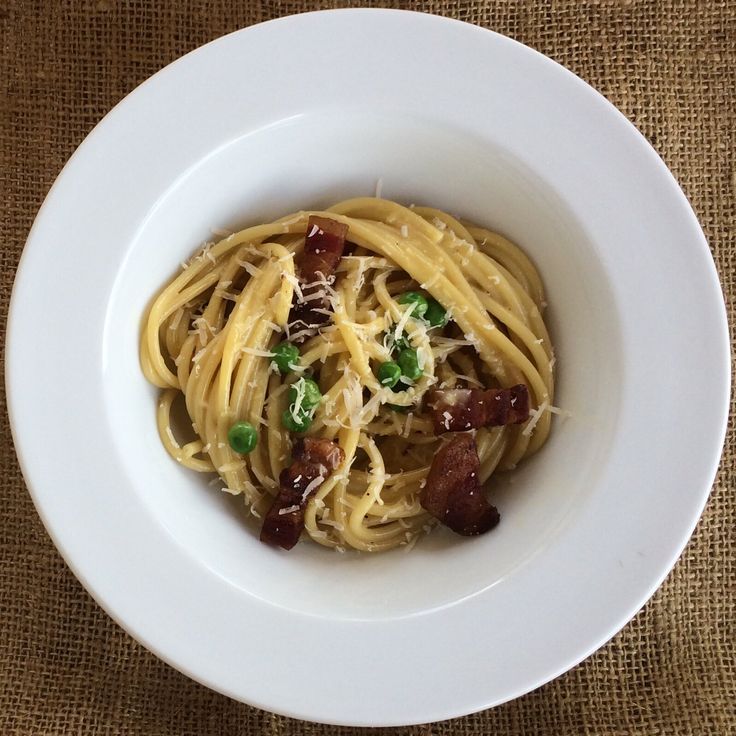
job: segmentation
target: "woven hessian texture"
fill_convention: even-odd
[[[83,590],[54,549],[30,501],[15,459],[2,393],[0,577],[0,735],[53,734],[239,735],[356,734],[365,730],[307,724],[259,711],[210,691],[163,664],[114,624]],[[736,2],[512,2],[431,0],[398,6],[453,16],[509,35],[564,64],[607,96],[647,136],[677,177],[702,223],[719,269],[733,325],[736,263],[734,135],[736,131]],[[188,51],[227,32],[277,16],[344,4],[303,0],[216,0],[201,3],[170,0],[63,2],[0,1],[0,223],[2,236],[0,307],[4,326],[15,268],[32,221],[57,173],[94,124],[117,102],[151,74]],[[374,732],[401,735],[657,734],[724,734],[736,732],[735,596],[736,504],[734,500],[734,431],[731,423],[721,469],[703,517],[681,560],[646,608],[607,645],[569,673],[522,698],[492,710],[448,722]]]

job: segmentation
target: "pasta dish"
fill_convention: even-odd
[[[322,211],[304,211],[233,233],[205,245],[155,297],[146,315],[141,338],[141,364],[147,379],[161,390],[157,411],[158,430],[165,448],[176,461],[195,471],[216,474],[225,491],[242,496],[264,542],[289,550],[302,536],[327,547],[375,552],[413,543],[438,523],[466,537],[486,533],[500,521],[486,489],[493,473],[512,469],[546,443],[552,418],[554,353],[543,318],[546,305],[540,276],[523,251],[500,235],[431,207],[405,206],[378,197],[346,200]],[[172,419],[181,402],[188,416],[185,428]]]

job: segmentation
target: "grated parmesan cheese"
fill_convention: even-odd
[[[223,465],[217,468],[218,473],[222,474],[234,471],[239,470],[244,467],[244,463],[241,461],[234,461],[232,462],[223,464]]]
[[[253,264],[246,261],[238,260],[238,264],[252,277],[256,277],[262,274],[262,270]]]
[[[444,420],[443,425],[444,423],[445,428],[449,430],[450,426],[450,421],[452,420],[452,416],[449,411],[444,411],[442,417],[443,415]]]
[[[365,424],[375,417],[375,415],[380,405],[382,404],[385,397],[385,392],[379,391],[372,396],[369,400],[362,408],[359,419],[360,425]]]
[[[408,532],[406,533],[407,541],[408,542],[402,543],[404,546],[404,552],[410,552],[416,544],[419,538],[419,535],[412,535]]]
[[[218,296],[223,299],[235,302],[237,302],[239,295],[226,291],[218,289],[215,293]]]
[[[522,432],[522,436],[529,436],[532,432],[546,409],[547,409],[549,405],[547,401],[543,401],[536,410],[534,410],[530,416],[530,420]]]
[[[560,408],[555,406],[549,405],[547,409],[550,413],[556,415],[560,418],[560,422],[562,423],[573,416],[572,412]]]
[[[437,346],[456,346],[460,347],[465,346],[471,346],[474,344],[467,340],[462,340],[453,338],[439,337],[434,337],[434,344]]]
[[[402,335],[407,323],[410,318],[412,313],[417,306],[416,302],[415,302],[408,305],[404,311],[401,318],[397,324],[394,333],[395,339],[400,339]]]
[[[478,386],[483,387],[482,382],[477,379],[465,374],[456,374],[455,378],[464,380],[470,383]],[[512,404],[513,406],[513,399]]]
[[[294,342],[299,342],[302,338],[307,337],[312,337],[314,330],[314,328],[308,328],[299,331],[290,335],[290,340]]]
[[[320,475],[315,478],[306,486],[303,494],[302,495],[302,501],[305,501],[314,490],[324,481],[324,477]]]
[[[262,350],[245,346],[240,347],[241,352],[246,354],[251,355],[258,357],[274,357],[274,353],[270,351]]]
[[[302,405],[306,392],[306,381],[304,377],[301,377],[291,385],[296,392],[296,397],[293,403],[290,407],[291,414],[296,424],[300,423],[300,416]],[[301,479],[301,475],[293,481],[296,483]]]
[[[170,330],[175,331],[178,327],[180,323],[184,313],[183,309],[180,308],[176,311],[169,327]]]
[[[208,347],[202,347],[192,358],[192,362],[196,365],[206,351]]]
[[[420,284],[420,288],[427,290],[429,290],[438,282],[440,278],[440,274],[438,273],[433,275],[431,279],[427,282]]]
[[[464,335],[465,339],[475,348],[479,350],[481,343],[480,341],[474,333],[471,332]]]
[[[417,348],[417,360],[418,366],[420,370],[424,371],[426,364],[427,366],[428,358],[426,352],[426,348],[422,346],[422,347]]]
[[[281,275],[282,278],[287,280],[292,286],[298,302],[302,301],[304,297],[299,281],[295,275],[287,271],[283,271]]]

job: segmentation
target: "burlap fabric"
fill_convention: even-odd
[[[355,734],[363,730],[306,724],[253,709],[205,689],[157,660],[114,624],[88,596],[56,553],[30,502],[14,456],[6,414],[2,412],[0,535],[0,734],[129,734],[206,736],[212,734]],[[736,278],[734,135],[736,131],[736,3],[723,1],[601,2],[502,2],[490,0],[427,0],[398,6],[454,16],[510,35],[563,63],[606,95],[640,128],[667,162],[689,197],[710,241],[733,319]],[[190,49],[230,31],[280,15],[344,4],[303,0],[213,0],[209,3],[162,0],[63,2],[8,0],[0,3],[0,140],[1,310],[4,324],[16,264],[36,211],[65,160],[104,113],[149,75]],[[380,734],[555,734],[736,734],[735,584],[736,504],[734,497],[736,444],[731,424],[721,470],[703,518],[679,563],[650,603],[612,642],[571,672],[521,699],[490,711],[445,723],[402,729],[379,729]]]

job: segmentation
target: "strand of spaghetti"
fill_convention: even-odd
[[[364,539],[366,543],[374,542],[372,531],[365,528],[364,523],[368,511],[376,504],[382,504],[381,497],[381,491],[384,485],[385,469],[382,457],[373,440],[361,431],[358,444],[368,455],[371,468],[367,488],[356,504],[349,516],[349,529],[358,537]]]
[[[160,327],[160,332],[163,337],[163,342],[166,352],[170,356],[179,354],[182,345],[188,334],[188,327],[190,319],[189,311],[184,308],[180,308],[175,312]]]
[[[176,374],[179,390],[184,391],[189,379],[193,362],[193,357],[195,353],[195,347],[196,337],[193,335],[188,335],[183,342],[179,351],[175,358]]]
[[[436,442],[436,438],[433,434],[433,425],[430,419],[422,417],[414,417],[412,425],[413,432],[405,438],[410,441],[421,443],[425,441]],[[380,436],[395,434],[395,427],[381,422],[370,422],[365,427],[366,431],[373,435]]]
[[[345,459],[340,468],[323,483],[316,496],[323,502],[328,496],[331,502],[329,507],[335,520],[342,528],[345,541],[354,546],[353,542],[347,533],[346,489],[348,472],[354,460],[360,431],[358,428],[341,428],[338,434],[338,441],[345,455]]]
[[[363,343],[358,338],[346,312],[344,299],[338,299],[334,309],[334,321],[350,356],[352,369],[357,372],[366,387],[377,391],[380,385],[370,369],[369,360],[367,355],[363,348]]]
[[[281,414],[286,409],[287,385],[282,384],[277,374],[272,374],[269,379],[268,398],[266,405],[266,415],[268,423],[266,431],[271,474],[274,479],[279,478],[281,472],[286,465],[287,455],[289,450],[287,437],[281,428]]]
[[[421,217],[437,226],[438,222],[442,224],[441,230],[448,230],[452,232],[459,238],[465,241],[473,247],[475,246],[475,240],[473,236],[461,221],[455,218],[447,213],[435,208],[419,206],[412,210]]]
[[[468,274],[468,280],[471,285],[475,284],[479,298],[485,295],[490,295],[496,300],[506,305],[507,310],[526,325],[528,321],[528,314],[520,298],[523,288],[511,274],[481,252],[474,250],[469,253],[463,251],[457,245],[458,241],[449,238],[451,245],[450,253]]]
[[[526,255],[516,246],[507,239],[500,235],[487,229],[471,225],[467,225],[468,230],[473,236],[481,249],[490,257],[511,272],[523,287],[523,291],[529,295],[540,309],[544,302],[544,289],[540,278],[536,269]]]
[[[553,378],[550,366],[550,359],[540,339],[527,326],[489,296],[481,293],[480,297],[489,313],[506,325],[507,329],[514,333],[521,341],[535,362],[538,373],[544,377],[549,392],[552,387]]]

